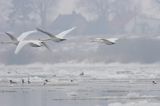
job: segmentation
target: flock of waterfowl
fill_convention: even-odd
[[[34,83],[36,82],[31,79],[30,80],[30,76],[29,75],[27,79],[25,78],[20,79],[22,80],[16,81],[18,80],[9,79],[9,84],[13,85],[16,84],[29,84]],[[38,82],[42,84],[43,85],[45,85],[52,82],[52,79],[44,78],[43,78],[40,80],[35,81]],[[71,82],[72,83],[76,81],[73,79],[69,79],[64,82],[70,83]],[[86,75],[84,74],[86,73],[82,72],[80,74],[79,72],[79,77],[82,77]],[[58,76],[54,75],[51,77],[55,78]],[[58,80],[57,79],[57,81],[58,81]]]
[[[51,40],[52,41],[57,42],[61,42],[68,39],[64,38],[65,36],[75,29],[77,28],[75,27],[73,27],[60,33],[56,35],[53,34],[42,29],[38,28],[35,29],[37,30],[35,30],[24,32],[17,38],[13,35],[11,33],[5,32],[6,36],[7,34],[8,36],[9,37],[11,41],[1,41],[0,43],[3,44],[13,44],[17,46],[15,50],[15,54],[18,54],[21,49],[26,45],[30,45],[32,47],[42,47],[42,46],[49,50],[50,52],[51,50],[46,43],[46,42]],[[37,33],[35,32],[40,32],[44,34],[49,36],[49,38],[47,39],[42,39],[44,40],[39,39],[33,40],[25,40],[25,38],[29,35],[34,34],[32,33]],[[98,42],[103,43],[107,45],[111,45],[115,44],[118,39],[118,38],[96,38],[91,42]]]

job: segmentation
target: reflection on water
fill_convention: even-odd
[[[5,83],[1,81],[0,94],[0,100],[1,106],[108,106],[124,106],[122,105],[128,106],[132,106],[132,105],[136,106],[136,104],[142,106],[142,105],[151,104],[148,106],[159,106],[160,104],[160,85],[152,82],[154,80],[158,81],[159,83],[160,79],[96,79],[82,76],[78,78],[59,78],[57,77],[50,80],[44,84],[44,80],[30,83],[31,84],[18,82],[13,84],[6,82]]]

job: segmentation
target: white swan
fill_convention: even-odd
[[[21,49],[26,45],[28,44],[33,47],[39,47],[43,46],[49,50],[51,51],[49,47],[46,45],[45,40],[24,40],[27,36],[33,33],[37,32],[37,30],[31,30],[33,31],[28,31],[23,33],[17,38],[13,36],[13,35],[7,32],[6,31],[6,35],[8,35],[12,41],[4,42],[0,42],[3,44],[12,44],[17,45],[15,52],[15,54],[18,54]]]
[[[60,42],[66,40],[64,37],[65,36],[76,28],[77,27],[72,27],[72,28],[64,31],[56,35],[53,34],[43,30],[39,28],[37,28],[37,31],[41,32],[49,36],[51,38],[47,40],[51,40],[55,42]]]
[[[111,45],[116,44],[119,39],[120,38],[97,38],[94,40],[91,41],[93,42],[97,42],[102,43],[107,45]]]
[[[51,50],[47,45],[45,42],[46,41],[38,40],[23,40],[21,41],[20,41],[16,48],[15,53],[16,54],[18,54],[21,49],[26,45],[28,44],[33,47],[42,47],[42,46],[49,50],[50,52]]]

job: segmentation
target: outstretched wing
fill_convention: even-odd
[[[101,39],[103,40],[102,44],[103,43],[107,45],[111,45],[116,43],[110,41],[107,39]]]
[[[11,33],[5,32],[6,36],[7,34],[9,38],[13,41],[17,41],[17,38],[12,35]]]
[[[111,38],[105,39],[103,38],[100,40],[104,41],[102,42],[108,45],[110,45],[115,44],[118,39],[119,38]]]
[[[53,36],[53,34],[43,30],[39,28],[36,28],[36,30],[45,34],[52,38],[56,38],[54,34]]]
[[[17,40],[20,41],[24,40],[27,36],[33,33],[37,32],[37,30],[31,30],[33,31],[28,31],[23,33],[19,36]]]
[[[28,41],[23,41],[19,42],[19,43],[16,48],[15,53],[16,54],[18,54],[21,49],[26,45],[32,43]]]
[[[76,29],[76,27],[72,27],[72,28],[62,32],[55,36],[62,39],[63,39],[65,35],[66,35],[75,29]]]
[[[120,39],[118,38],[108,38],[107,40],[114,43],[118,40]]]
[[[96,42],[98,42],[103,43],[107,45],[111,45],[115,44],[118,39],[119,38],[108,38],[110,39],[102,38],[97,38],[93,41]]]

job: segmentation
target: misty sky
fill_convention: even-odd
[[[42,28],[55,34],[75,26],[78,28],[67,36],[68,40],[61,43],[48,42],[47,44],[52,48],[53,52],[51,53],[44,48],[33,48],[26,45],[18,55],[13,54],[16,46],[12,45],[1,45],[0,54],[0,64],[21,64],[44,63],[77,63],[81,62],[94,63],[108,63],[112,62],[129,63],[155,63],[160,62],[160,40],[158,38],[160,31],[160,0],[0,0],[0,33],[1,31],[0,41],[9,41],[10,39],[2,33],[6,32],[10,32],[16,36],[17,38],[19,34],[25,31],[32,30],[38,27]],[[112,46],[107,46],[102,44],[92,43],[91,44],[90,40],[97,37],[104,37],[108,38],[113,37],[127,38],[119,40],[117,44]],[[28,37],[27,39],[32,39],[47,38],[47,36],[39,33],[37,33]]]

